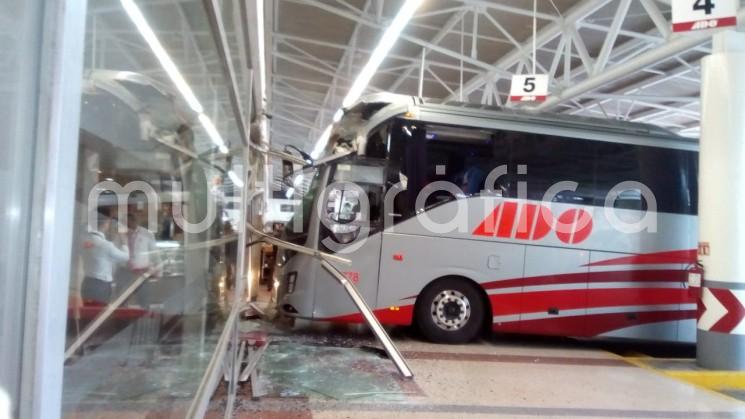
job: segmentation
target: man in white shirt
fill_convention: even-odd
[[[129,213],[127,216],[127,243],[130,249],[128,265],[128,275],[127,284],[130,284],[136,280],[142,275],[149,274],[155,277],[159,276],[158,268],[160,263],[160,258],[154,234],[145,228],[139,225],[135,214]],[[138,304],[144,308],[149,300],[147,286],[145,284],[136,291],[135,296]]]
[[[104,233],[110,229],[112,220],[99,212],[96,230],[89,230],[82,244],[82,257],[85,276],[82,285],[81,295],[84,301],[107,305],[111,299],[114,266],[119,263],[126,263],[129,259],[129,250],[125,240],[119,247],[107,239]]]

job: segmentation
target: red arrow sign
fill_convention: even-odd
[[[745,308],[737,297],[732,291],[725,289],[720,289],[708,288],[715,298],[719,300],[723,306],[727,309],[727,313],[712,326],[710,330],[712,331],[724,333],[730,333],[745,317]]]

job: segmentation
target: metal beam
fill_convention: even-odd
[[[619,100],[630,101],[649,102],[671,102],[694,103],[700,102],[700,98],[696,96],[663,96],[651,95],[629,94],[617,94],[595,93],[590,93],[582,96],[584,98]]]
[[[500,2],[481,0],[458,0],[467,5],[474,6],[478,6],[483,8],[492,9],[505,13],[528,17],[533,17],[533,12],[532,7],[527,9],[517,7],[500,3]],[[535,14],[538,19],[556,22],[561,21],[560,17],[550,14],[539,12]]]
[[[233,112],[233,116],[238,129],[239,134],[244,146],[248,147],[249,141],[249,136],[247,122],[243,110],[235,72],[233,64],[233,60],[226,34],[224,22],[221,11],[220,3],[216,0],[204,0],[205,7],[213,34],[224,77],[228,88],[228,94]]]
[[[588,78],[571,86],[559,93],[550,97],[547,101],[534,108],[543,111],[551,109],[559,104],[612,82],[627,76],[632,73],[639,71],[646,67],[653,65],[710,40],[713,32],[702,32],[700,33],[691,33],[675,37],[666,43],[620,65],[611,67],[604,72]],[[738,12],[738,19],[745,19],[745,7]]]
[[[287,34],[275,33],[274,35],[275,39],[280,39],[292,41],[298,43],[304,43],[342,50],[347,50],[349,46],[341,44],[309,38],[305,38]],[[412,70],[418,68],[419,56],[405,56],[391,53],[387,56],[389,60],[398,60],[410,62]],[[441,67],[459,71],[460,66],[435,60],[429,59],[427,61],[429,66]],[[497,42],[509,44],[509,41],[488,36],[480,35],[479,39],[492,42]],[[371,55],[371,50],[357,47],[355,51],[367,55]],[[475,74],[479,74],[482,70],[476,69],[464,68],[465,71]],[[553,51],[545,48],[539,48],[538,51],[541,52],[551,53]],[[460,33],[452,32],[452,28],[444,35],[455,35],[459,36]]]
[[[593,75],[598,74],[604,70],[608,62],[612,48],[613,48],[629,9],[632,0],[621,0],[614,16],[612,23],[599,53],[593,69]]]
[[[583,0],[566,13],[563,20],[553,22],[538,32],[536,39],[537,46],[541,46],[549,42],[564,33],[565,28],[571,26],[578,21],[598,10],[606,5],[611,0]],[[484,72],[468,81],[463,88],[463,96],[466,97],[472,92],[499,74],[501,70],[509,68],[519,62],[526,52],[532,49],[533,42],[531,38],[523,42],[520,49],[513,49],[512,51],[493,63],[494,70]],[[459,91],[455,93],[444,100],[454,100],[458,97]]]
[[[344,80],[351,84],[353,80],[342,77],[341,73],[344,66],[345,60],[349,68],[352,68],[354,55],[353,50],[356,46],[357,38],[359,31],[361,27],[361,23],[357,21],[350,37],[349,42],[339,62],[336,72],[331,75],[332,78],[330,86],[327,91],[322,104],[317,114],[315,122],[315,126],[319,128],[323,127],[326,113],[329,108],[335,107],[334,101],[335,99],[338,80]],[[372,6],[371,0],[366,0],[362,8],[362,13],[366,13]],[[308,131],[308,138],[310,142],[314,139],[312,137],[316,135],[313,131]],[[368,88],[374,87],[369,84]]]
[[[451,50],[413,36],[402,33],[399,38],[408,42],[427,48],[432,51],[463,61],[473,66],[481,68],[485,70],[508,75],[509,73],[497,67]],[[312,5],[320,9],[370,27],[376,29],[383,30],[385,26],[358,16],[356,16],[342,10],[338,9],[316,0],[303,0],[302,3]],[[298,2],[301,0],[286,0],[285,1]]]
[[[635,96],[646,89],[672,80],[678,78],[692,70],[684,68],[684,69],[675,71],[662,75],[650,77],[626,86],[611,94],[616,96],[621,99],[627,97]],[[576,109],[569,112],[569,114],[578,114],[584,111],[589,110],[596,106],[609,102],[615,99],[607,98],[598,98],[589,102],[585,102],[580,109]],[[591,93],[591,95],[598,95],[598,93]],[[586,98],[586,95],[581,96]]]
[[[655,25],[655,26],[662,36],[666,39],[670,37],[671,33],[670,24],[667,20],[662,14],[660,10],[656,4],[651,0],[640,0],[642,5]]]
[[[468,10],[466,9],[462,9],[453,14],[445,23],[442,29],[434,36],[429,40],[433,44],[438,44],[441,42],[460,20],[464,18]],[[409,69],[405,71],[399,78],[392,83],[388,90],[393,91],[397,90],[400,86],[409,76],[416,67],[413,64]],[[426,46],[423,50],[425,54],[430,50]]]

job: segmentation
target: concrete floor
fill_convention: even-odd
[[[745,417],[745,403],[736,399],[745,397],[745,375],[727,375],[728,382],[742,385],[739,389],[715,391],[708,388],[712,377],[692,366],[694,347],[582,341],[570,339],[491,335],[469,345],[437,345],[425,342],[411,328],[395,328],[390,332],[415,374],[414,380],[402,380],[390,361],[373,348],[380,347],[365,328],[313,323],[297,324],[294,328],[254,320],[241,323],[244,331],[265,330],[272,342],[261,361],[256,389],[251,382],[241,386],[234,412],[236,418],[377,418],[596,417],[684,418]],[[192,395],[185,382],[197,385],[203,366],[193,362],[161,366],[156,378],[152,372],[156,365],[140,366],[130,354],[125,357],[112,348],[101,347],[93,355],[111,359],[128,359],[127,365],[116,364],[116,373],[107,373],[105,382],[77,399],[69,394],[65,417],[78,419],[125,418],[183,418]],[[226,394],[224,386],[219,388],[210,406],[209,418],[224,418]],[[167,355],[156,348],[152,359],[161,359]],[[140,392],[133,395],[121,390],[130,388]]]
[[[311,391],[301,396],[283,397],[274,393],[253,400],[249,390],[244,389],[234,417],[241,418],[402,418],[559,417],[703,417],[745,417],[745,403],[723,394],[673,378],[653,368],[641,366],[616,353],[628,353],[638,360],[641,351],[653,348],[657,355],[685,356],[692,351],[692,347],[670,347],[663,345],[637,345],[626,343],[581,342],[568,339],[553,339],[512,336],[493,336],[472,344],[451,346],[430,344],[422,341],[409,329],[395,329],[392,334],[416,375],[413,382],[399,379],[391,362],[381,358],[381,364],[399,385],[398,394],[383,394],[341,399]],[[294,339],[301,343],[351,347],[376,344],[368,334],[343,328],[311,325],[295,329]],[[210,417],[223,417],[219,399],[213,405]],[[345,387],[347,377],[339,377],[340,386]]]

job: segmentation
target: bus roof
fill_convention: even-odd
[[[566,129],[591,130],[600,133],[623,135],[642,136],[691,145],[697,144],[697,140],[693,138],[683,137],[664,128],[649,124],[581,116],[529,111],[498,106],[493,106],[459,102],[448,102],[442,103],[438,100],[386,93],[379,93],[361,97],[347,112],[360,112],[364,119],[368,119],[382,109],[391,105],[404,107],[408,106],[411,111],[423,113],[436,114],[443,117],[443,123],[447,125],[448,115],[456,119],[465,117],[472,121],[483,119],[492,122],[504,121],[512,124],[517,123],[528,125],[536,124]],[[466,124],[477,127],[481,124]]]

